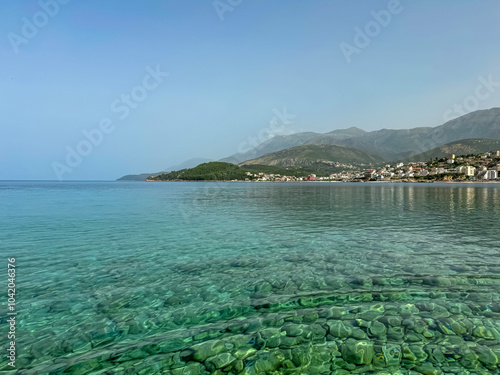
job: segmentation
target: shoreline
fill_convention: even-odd
[[[376,184],[380,183],[387,184],[433,184],[437,183],[450,184],[496,184],[500,183],[500,181],[493,181],[489,180],[485,181],[448,181],[444,180],[434,181],[332,181],[324,180],[302,181],[259,181],[227,180],[147,180],[142,182],[195,182],[199,183],[204,182],[223,182],[228,183],[228,182],[251,183],[372,183]],[[142,181],[129,181],[132,182],[140,182]]]

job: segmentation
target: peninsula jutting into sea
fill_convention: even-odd
[[[203,163],[196,167],[148,177],[145,181],[250,181],[273,182],[322,181],[363,182],[369,181],[400,182],[479,182],[483,181],[494,182],[500,181],[499,175],[500,169],[500,150],[495,152],[487,152],[483,154],[470,154],[457,157],[454,153],[447,157],[423,162],[396,163],[393,167],[389,164],[379,168],[372,168],[360,170],[358,166],[350,164],[342,164],[334,161],[322,160],[320,162],[342,170],[343,171],[324,176],[317,175],[300,168],[289,169],[257,164],[251,165],[244,164],[240,167],[228,163],[218,162]],[[487,140],[472,140],[481,143],[491,143]],[[268,172],[258,172],[263,170]]]

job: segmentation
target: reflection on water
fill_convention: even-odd
[[[167,373],[179,374],[228,373],[338,374],[359,373],[497,373],[500,355],[499,248],[498,241],[500,188],[495,184],[469,184],[205,183],[0,183],[0,200],[7,210],[0,214],[1,227],[0,244],[18,259],[18,366],[34,373]],[[0,369],[8,370],[2,357]]]

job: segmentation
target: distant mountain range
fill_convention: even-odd
[[[384,129],[368,132],[354,127],[347,129],[337,130],[323,134],[308,132],[289,135],[276,136],[264,142],[248,152],[235,154],[227,158],[221,159],[223,161],[238,164],[244,161],[257,158],[266,154],[297,146],[308,144],[326,144],[342,146],[356,149],[381,158],[387,161],[395,161],[402,157],[406,157],[410,154],[416,155],[448,143],[464,139],[480,138],[500,140],[500,108],[476,111],[450,121],[438,127],[421,127],[410,129]]]
[[[346,140],[350,138],[360,136],[367,133],[366,131],[355,127],[353,127],[346,129],[340,129],[324,134],[309,132],[305,132],[288,135],[283,135],[275,136],[245,153],[238,153],[220,160],[237,164],[247,160],[253,159],[269,153],[307,144],[314,144],[318,145],[323,144],[337,144],[331,142],[330,139],[335,139],[339,141]]]
[[[267,154],[257,158],[240,163],[244,166],[251,165],[264,165],[275,166],[283,168],[293,168],[300,167],[306,169],[312,169],[312,167],[319,169],[327,169],[338,164],[346,164],[360,166],[378,165],[383,163],[383,159],[358,150],[341,146],[331,145],[302,145]]]
[[[323,134],[307,132],[276,136],[264,142],[248,152],[235,154],[219,161],[243,165],[272,165],[280,167],[290,167],[319,166],[323,161],[350,164],[375,164],[383,162],[412,161],[424,161],[437,157],[442,157],[449,153],[462,154],[477,153],[500,149],[495,141],[500,141],[500,107],[487,110],[475,111],[436,127],[421,127],[410,129],[384,129],[368,132],[355,127],[336,130]],[[146,174],[121,177],[121,180],[140,179],[145,180]],[[183,163],[175,170],[193,167],[192,163],[188,165]],[[201,164],[209,159],[199,159]]]

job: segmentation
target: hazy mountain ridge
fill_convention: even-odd
[[[282,150],[305,144],[307,141],[316,137],[321,134],[311,132],[304,132],[300,133],[296,133],[288,135],[277,135],[265,141],[248,151],[242,153],[238,153],[228,157],[218,160],[222,162],[228,162],[236,164],[273,152]]]
[[[309,132],[271,138],[248,152],[236,154],[221,160],[240,163],[246,160],[254,159],[269,153],[305,144],[329,144],[354,148],[367,153],[381,157],[388,161],[395,160],[401,155],[411,153],[418,154],[448,143],[464,139],[479,138],[500,139],[500,108],[494,108],[487,110],[475,111],[436,127],[420,127],[409,129],[383,129],[369,132],[356,128],[341,129],[323,134]]]
[[[335,135],[339,138],[346,137],[344,138],[349,138],[355,136],[359,136],[367,133],[368,132],[364,130],[356,127],[349,127],[351,128],[343,129],[339,129],[331,131],[332,132],[325,133],[325,135]]]
[[[433,149],[416,155],[410,154],[400,160],[404,162],[411,161],[428,161],[436,158],[440,159],[454,153],[457,156],[473,154],[480,154],[492,151],[500,150],[500,140],[484,139],[464,139],[443,145]]]
[[[241,165],[267,165],[276,166],[284,168],[293,167],[308,167],[314,164],[333,164],[338,163],[345,164],[362,165],[379,164],[384,161],[380,158],[355,149],[334,145],[302,145],[267,154],[258,158],[243,162]]]

